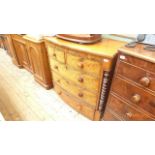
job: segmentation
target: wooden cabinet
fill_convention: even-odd
[[[44,41],[39,39],[34,38],[27,35],[12,35],[13,44],[14,46],[15,52],[17,56],[18,62],[19,60],[20,67],[24,67],[25,68],[33,74],[36,81],[40,84],[47,89],[50,89],[52,86],[52,82],[47,55],[47,52],[45,46]]]
[[[105,112],[103,119],[106,120],[111,120],[111,118],[107,117],[107,113],[114,116],[118,119],[119,117],[119,120],[155,120],[155,55],[153,52],[144,50],[144,45],[138,45],[134,48],[126,48],[126,47],[119,49],[119,53],[116,67],[111,88],[110,93],[106,107]]]
[[[33,39],[32,38],[28,36],[24,36],[24,38],[26,41],[26,46],[28,53],[30,62],[33,72],[34,77],[37,82],[41,84],[41,85],[47,89],[50,89],[52,86],[52,82],[50,70],[48,60],[47,53],[44,42],[43,40],[39,40]]]
[[[14,48],[12,40],[12,38],[11,34],[2,34],[4,35],[0,35],[0,41],[1,41],[0,45],[1,43],[0,48],[6,49],[4,50],[7,50],[7,53],[11,56],[12,60],[12,61],[16,66],[20,67],[20,65],[15,51]]]
[[[125,44],[126,43],[113,40],[105,39],[102,41],[95,44],[86,45],[82,45],[62,40],[55,37],[45,37],[46,46],[47,48],[50,67],[52,74],[54,87],[55,91],[59,94],[62,99],[77,111],[81,113],[87,117],[92,120],[99,120],[106,102],[106,98],[102,97],[107,95],[110,82],[110,73],[112,69],[112,65],[115,61],[114,60],[115,55],[116,57],[117,48]],[[107,46],[110,42],[112,46]],[[102,96],[101,94],[102,91]]]
[[[14,48],[15,49],[18,61],[19,61],[20,67],[23,67],[28,70],[28,71],[33,72],[32,67],[31,60],[30,62],[30,57],[28,53],[26,45],[26,41],[23,37],[22,35],[18,35],[14,34],[13,36],[12,34],[12,37]]]

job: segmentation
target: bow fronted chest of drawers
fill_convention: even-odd
[[[149,120],[155,120],[155,52],[144,50],[145,45],[139,44],[134,48],[130,48],[124,47],[119,49],[119,53],[114,75],[111,87],[110,93],[104,114],[103,120],[144,120],[142,121]]]
[[[126,43],[122,42],[108,39],[104,39],[100,42],[93,44],[85,45],[74,43],[53,37],[45,37],[46,49],[47,47],[49,61],[53,80],[54,87],[55,91],[59,94],[61,98],[73,108],[87,117],[92,120],[99,120],[105,104],[110,80],[110,74],[118,48],[124,45]]]

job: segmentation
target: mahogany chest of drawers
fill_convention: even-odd
[[[144,120],[142,121],[149,120],[155,120],[155,53],[153,52],[144,50],[144,45],[143,45],[138,44],[135,48],[128,48],[124,47],[119,49],[119,53],[114,75],[110,91],[110,93],[104,114],[103,119],[104,120]]]
[[[100,120],[100,116],[103,110],[104,105],[106,100],[106,95],[108,91],[109,79],[109,73],[111,72],[112,68],[113,61],[117,51],[117,48],[123,46],[124,42],[115,41],[106,39],[98,43],[89,45],[83,45],[74,43],[53,37],[45,37],[46,47],[47,47],[48,55],[53,81],[55,91],[60,95],[60,97],[74,109],[87,117],[92,120]]]

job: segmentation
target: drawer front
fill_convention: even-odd
[[[63,63],[65,63],[65,49],[54,45],[48,45],[47,47],[48,55],[50,60],[53,59],[54,59]]]
[[[81,100],[85,101],[86,102],[90,105],[94,107],[92,108],[95,108],[97,101],[97,96],[96,96],[93,94],[89,92],[74,85],[69,81],[64,80],[62,77],[57,74],[53,72],[53,75],[54,83],[57,83],[59,85],[69,93],[73,95]]]
[[[121,61],[118,62],[117,70],[117,74],[119,74],[141,85],[142,87],[147,88],[153,91],[155,91],[155,74],[152,74],[141,69],[128,64]]]
[[[104,113],[103,119],[101,120],[108,121],[120,121],[120,119],[116,118],[111,112],[108,108],[107,108],[105,112]]]
[[[75,55],[71,53],[67,53],[67,65],[69,65],[75,68],[76,69],[80,70],[84,72],[94,74],[95,76],[99,76],[100,74],[101,66],[101,62],[91,59],[91,58],[89,59],[85,56]]]
[[[96,93],[98,92],[100,80],[99,79],[89,75],[82,73],[81,73],[78,71],[74,70],[71,68],[67,67],[64,65],[56,61],[52,60],[50,62],[52,67],[52,71],[53,70],[63,76],[64,78],[73,82],[79,86],[83,88],[85,88],[92,92]]]
[[[141,88],[133,85],[124,80],[120,79],[119,77],[115,77],[113,82],[112,85],[112,91],[114,92],[120,96],[124,98],[137,107],[139,107],[154,115],[155,115],[155,96],[154,96],[149,93],[145,91]]]
[[[55,88],[55,90],[63,100],[78,112],[82,114],[88,118],[92,120],[94,119],[94,115],[95,111],[92,109],[81,103],[79,102],[81,101],[76,100],[74,97],[70,96],[67,95],[65,91],[64,93],[64,90],[56,84],[55,85],[54,90]]]
[[[129,120],[133,121],[131,120],[143,121],[147,120],[151,120],[153,119],[148,116],[135,109],[129,105],[128,105],[124,102],[120,100],[111,94],[109,100],[108,98],[108,103],[107,108],[111,109],[113,112],[120,116],[121,119],[125,120]]]
[[[123,54],[120,54],[119,57],[119,59],[123,61],[131,64],[139,67],[148,71],[153,72],[155,73],[155,64],[144,60],[142,59],[141,59],[127,55]]]

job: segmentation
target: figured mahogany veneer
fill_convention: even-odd
[[[54,88],[63,100],[76,110],[92,120],[99,120],[102,113],[103,108],[107,98],[103,97],[101,99],[101,91],[103,96],[107,96],[110,79],[108,76],[110,77],[110,73],[112,69],[112,65],[115,61],[113,60],[116,55],[117,48],[125,44],[126,43],[122,42],[106,39],[99,42],[95,44],[90,45],[82,45],[62,40],[55,37],[45,37],[45,41],[47,49],[50,66],[53,79]]]
[[[110,93],[108,100],[103,118],[103,120],[114,120],[109,116],[111,115],[115,117],[120,120],[155,120],[155,60],[155,53],[153,52],[148,51],[144,50],[144,45],[138,45],[134,48],[128,48],[124,47],[120,49],[119,48],[119,53],[117,63],[115,70],[115,72],[112,83]]]

